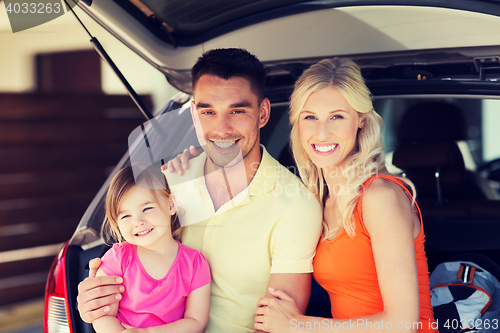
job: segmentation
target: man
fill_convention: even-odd
[[[268,121],[270,114],[270,101],[264,96],[265,71],[259,60],[244,49],[220,49],[207,51],[192,68],[193,97],[192,114],[198,138],[205,152],[191,161],[191,166],[184,176],[167,173],[167,177],[178,204],[186,214],[180,220],[186,225],[182,240],[184,244],[202,252],[210,263],[212,273],[211,308],[208,332],[253,332],[254,310],[260,297],[271,296],[267,288],[282,289],[292,295],[302,312],[306,309],[310,294],[310,273],[312,269],[312,260],[321,229],[322,215],[320,205],[307,191],[298,179],[271,157],[260,143],[260,130]],[[79,285],[79,310],[84,320],[88,322],[105,314],[109,304],[120,298],[120,280],[112,277],[88,278]],[[99,261],[94,261],[90,267],[98,266]]]

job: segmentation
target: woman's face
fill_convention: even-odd
[[[299,134],[301,143],[310,158],[317,167],[323,168],[328,167],[341,166],[346,158],[351,152],[355,146],[358,129],[363,126],[363,120],[335,87],[328,87],[311,94],[306,101],[299,115],[298,126]]]

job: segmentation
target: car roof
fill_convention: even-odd
[[[192,66],[204,51],[215,48],[241,47],[257,55],[267,68],[268,74],[283,78],[282,85],[289,85],[306,66],[325,57],[348,56],[356,60],[360,66],[371,69],[372,79],[376,79],[376,69],[398,64],[429,65],[448,63],[468,63],[458,71],[452,68],[450,73],[440,73],[444,77],[454,75],[467,77],[479,71],[478,62],[485,60],[496,65],[500,42],[500,0],[408,1],[325,0],[321,1],[275,0],[260,1],[244,0],[194,0],[190,1],[146,0],[115,1],[110,0],[87,0],[79,2],[79,6],[129,47],[165,74],[170,83],[182,91],[191,92],[189,73]]]

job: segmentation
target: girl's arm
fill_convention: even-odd
[[[192,291],[191,291],[186,300],[186,306],[185,313],[183,318],[171,323],[147,328],[134,328],[128,329],[123,332],[130,333],[203,333],[208,323],[210,304],[210,283]]]
[[[259,301],[255,319],[255,328],[270,332],[299,332],[303,330],[310,333],[315,332],[394,332],[417,333],[419,326],[420,310],[418,276],[415,255],[414,240],[418,235],[420,228],[420,221],[411,205],[411,201],[399,186],[391,182],[387,182],[381,179],[376,179],[366,190],[362,197],[363,220],[371,238],[372,247],[384,308],[382,312],[373,315],[343,320],[312,317],[307,317],[300,314],[293,299],[281,291],[273,291],[274,298],[264,298]]]
[[[124,325],[123,327],[121,323],[116,317],[118,312],[119,302],[109,305],[110,311],[104,316],[94,320],[92,324],[93,324],[94,330],[98,333],[111,333],[120,332],[124,330]],[[103,276],[107,275],[100,269],[98,269],[96,277]]]

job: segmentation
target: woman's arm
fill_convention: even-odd
[[[368,187],[363,196],[362,203],[364,224],[370,235],[379,284],[384,307],[383,311],[373,315],[343,320],[312,317],[308,317],[301,315],[295,304],[294,300],[285,293],[278,291],[273,292],[274,298],[264,298],[259,301],[255,319],[255,328],[270,332],[295,332],[303,330],[307,332],[374,332],[376,327],[376,332],[417,332],[420,308],[418,278],[415,255],[414,240],[420,229],[420,221],[412,207],[410,200],[402,189],[396,184],[377,179]]]
[[[94,330],[98,333],[109,333],[120,332],[124,330],[124,326],[122,326],[121,322],[116,318],[118,311],[119,303],[113,303],[109,305],[110,309],[108,313],[101,317],[94,320],[92,324],[93,324]],[[96,277],[103,276],[107,275],[99,268],[96,274]]]
[[[142,329],[138,328],[134,328],[128,329],[123,332],[130,333],[203,333],[208,323],[210,304],[210,283],[192,291],[188,296],[186,300],[186,310],[183,318],[171,323]]]
[[[394,328],[401,324],[409,328],[400,332],[417,332],[416,324],[420,318],[420,306],[419,289],[414,240],[420,233],[420,219],[411,203],[410,199],[401,187],[392,182],[377,178],[366,190],[362,200],[363,217],[364,223],[370,235],[379,284],[384,306],[384,311],[377,315],[384,320],[392,323]]]

